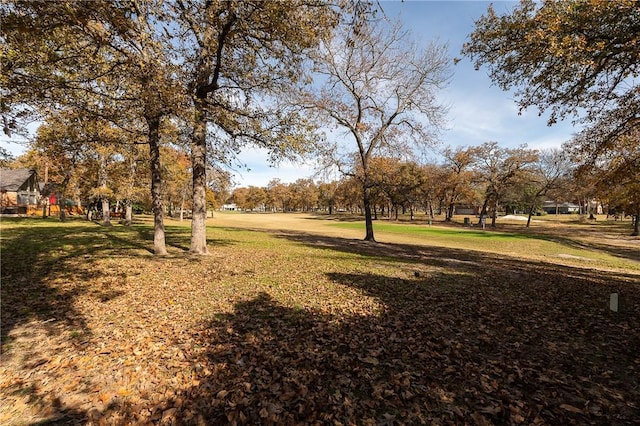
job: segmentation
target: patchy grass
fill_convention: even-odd
[[[188,222],[167,221],[168,257],[153,257],[150,223],[105,228],[79,220],[62,224],[51,219],[3,220],[0,226],[2,257],[2,362],[0,366],[0,424],[167,423],[198,424],[633,424],[640,417],[638,380],[640,367],[640,278],[633,255],[637,240],[596,238],[567,231],[525,233],[505,228],[498,233],[377,223],[380,244],[359,241],[363,227],[297,215],[219,215],[208,227],[210,256],[193,257],[184,252],[189,242]],[[625,309],[616,315],[608,310],[608,295],[615,290],[621,294]],[[580,258],[557,258],[554,253],[566,253]]]

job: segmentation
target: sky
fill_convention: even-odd
[[[493,141],[504,147],[514,147],[524,144],[533,149],[558,147],[577,131],[570,122],[560,122],[551,127],[547,127],[547,117],[538,115],[537,109],[533,108],[520,115],[512,93],[505,92],[492,84],[485,69],[475,70],[471,61],[460,54],[461,47],[474,28],[474,22],[488,9],[489,1],[417,1],[381,1],[380,5],[389,19],[398,18],[417,40],[427,43],[434,40],[447,44],[451,63],[452,77],[448,87],[439,94],[440,102],[449,107],[447,129],[440,136],[440,147],[472,146]],[[267,161],[268,156],[264,151],[248,148],[241,153],[240,160],[247,168],[234,170],[236,186],[266,186],[271,179],[279,179],[284,183],[290,183],[300,178],[318,178],[314,172],[313,163],[303,164],[282,163],[277,167],[270,166]],[[494,8],[499,13],[506,12],[516,5],[516,1],[493,1]],[[3,135],[2,146],[15,154],[20,154],[25,146],[13,143]],[[454,66],[453,58],[463,59]]]
[[[453,75],[448,87],[439,94],[440,102],[449,107],[447,130],[441,134],[439,147],[472,146],[495,140],[502,147],[514,147],[524,144],[533,149],[558,147],[576,132],[570,121],[557,123],[551,127],[547,127],[547,117],[538,115],[537,108],[529,109],[520,115],[512,93],[502,91],[499,87],[492,85],[486,69],[475,70],[471,61],[460,54],[462,46],[474,28],[474,22],[486,12],[490,2],[480,1],[379,1],[387,17],[400,19],[405,27],[411,31],[414,37],[426,43],[434,39],[447,44],[452,63],[451,68]],[[300,165],[285,163],[276,168],[267,166],[265,153],[254,149],[247,149],[241,154],[250,171],[238,170],[235,179],[239,186],[266,186],[269,180],[276,178],[287,184],[301,178],[314,177],[313,164]],[[494,8],[500,15],[518,4],[514,1],[493,1]],[[463,59],[453,66],[453,58]]]

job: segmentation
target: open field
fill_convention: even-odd
[[[167,221],[168,257],[153,257],[151,223],[144,218],[128,229],[118,225],[106,228],[79,219],[62,224],[53,219],[4,219],[0,222],[2,351],[0,370],[0,424],[452,424],[573,424],[632,425],[640,418],[640,239],[628,237],[629,229],[616,224],[537,223],[528,230],[520,223],[502,223],[496,232],[452,226],[431,226],[377,221],[375,244],[362,242],[363,224],[353,218],[284,214],[221,214],[208,221],[209,257],[188,256],[189,222]],[[618,292],[624,305],[619,313],[609,311],[609,295]]]

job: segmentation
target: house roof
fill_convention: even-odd
[[[27,168],[13,169],[0,168],[0,190],[4,191],[13,192],[17,191],[36,171]]]

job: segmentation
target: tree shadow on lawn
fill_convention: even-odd
[[[128,272],[109,271],[107,266],[97,261],[108,258],[140,258],[162,262],[162,258],[150,256],[148,247],[139,241],[138,232],[131,227],[104,227],[88,222],[80,224],[76,222],[48,224],[37,218],[16,227],[2,227],[2,252],[0,293],[1,329],[1,350],[4,366],[11,372],[12,381],[7,380],[0,384],[0,390],[9,403],[15,399],[21,401],[26,398],[30,407],[47,419],[37,424],[83,424],[89,416],[79,407],[65,406],[53,395],[48,395],[30,384],[34,380],[18,379],[47,368],[44,377],[59,381],[58,374],[65,370],[50,367],[51,355],[61,348],[60,354],[84,356],[86,348],[92,348],[93,333],[81,311],[75,308],[77,299],[93,300],[95,304],[106,303],[125,294],[117,283],[127,279]],[[182,237],[175,232],[181,228],[169,229],[168,237],[177,241]],[[229,241],[215,241],[216,245],[228,245]],[[11,413],[11,407],[5,407],[3,414]],[[81,389],[67,390],[71,394]],[[18,416],[21,409],[15,409]],[[193,256],[194,261],[202,260]]]
[[[413,260],[421,275],[401,277],[375,273],[327,272],[327,279],[339,285],[356,289],[381,303],[383,310],[377,313],[365,307],[352,313],[330,314],[325,311],[284,306],[266,293],[236,304],[233,313],[221,315],[194,332],[201,351],[190,354],[199,383],[164,401],[160,408],[151,414],[151,422],[166,418],[187,424],[441,424],[634,424],[640,416],[638,378],[640,367],[640,290],[630,277],[539,263],[530,263],[462,251],[404,246],[289,234],[282,237],[312,245],[386,259]],[[622,287],[629,308],[617,317],[607,310],[608,292]],[[143,421],[128,407],[122,407],[132,420]]]
[[[502,270],[508,275],[512,275],[512,279],[521,279],[520,276],[533,272],[542,272],[551,273],[558,278],[565,281],[569,279],[589,279],[609,287],[609,289],[623,288],[629,283],[638,283],[639,276],[635,274],[566,266],[538,261],[511,258],[497,254],[468,250],[425,245],[418,245],[394,243],[371,243],[357,239],[335,238],[290,231],[278,233],[279,237],[315,247],[322,247],[348,253],[356,253],[366,256],[377,257],[381,259],[396,259],[415,262],[418,269],[420,265],[454,268],[474,274],[494,268]],[[523,239],[530,236],[522,235]]]
[[[117,248],[111,240],[100,240],[96,238],[96,227],[92,225],[68,228],[58,225],[49,227],[44,226],[3,229],[1,274],[2,278],[1,296],[2,342],[4,343],[11,331],[18,326],[35,320],[45,325],[50,333],[57,334],[61,331],[60,325],[67,329],[79,329],[83,333],[91,334],[84,319],[73,307],[73,300],[86,291],[85,282],[97,278],[97,272],[90,267],[96,251]],[[118,294],[106,294],[98,295],[102,299],[117,298]],[[56,278],[65,285],[51,286],[50,282]]]
[[[182,377],[193,377],[188,386],[176,386],[158,403],[131,403],[119,398],[98,415],[124,423],[227,424],[481,424],[633,424],[640,416],[638,378],[640,366],[640,292],[634,276],[522,261],[469,251],[391,244],[374,244],[353,240],[289,233],[279,237],[328,250],[317,253],[320,260],[336,251],[358,254],[406,268],[409,261],[412,270],[397,274],[327,271],[327,280],[376,300],[384,309],[376,312],[366,306],[332,314],[325,310],[297,308],[280,303],[264,292],[235,304],[233,312],[219,315],[192,331],[192,343],[185,351],[187,365],[179,371]],[[612,289],[621,289],[629,308],[617,318],[608,312],[605,300]],[[83,413],[74,412],[69,421],[82,420]],[[57,313],[63,306],[54,304],[47,309]],[[44,279],[39,285],[47,291]]]
[[[135,250],[152,253],[152,249],[140,243],[137,235],[151,237],[148,228],[104,227],[87,222],[86,226],[73,225],[68,227],[61,225],[8,228],[2,230],[1,294],[1,340],[3,344],[12,330],[19,325],[34,321],[44,324],[50,333],[58,335],[63,329],[79,331],[90,338],[90,332],[82,315],[73,308],[73,300],[88,291],[99,302],[107,302],[123,293],[107,288],[90,290],[89,282],[107,276],[115,280],[126,278],[122,272],[117,276],[94,267],[95,260],[108,257],[135,257]],[[180,233],[185,230],[179,227],[167,229],[167,239],[170,244],[181,248],[185,237]],[[221,246],[231,244],[230,240],[208,240],[212,245]],[[55,286],[50,284],[57,279]]]
[[[500,224],[494,228],[488,227],[483,230],[474,225],[470,228],[457,223],[443,222],[437,222],[437,228],[427,227],[424,221],[389,221],[383,220],[376,223],[411,226],[431,232],[436,228],[439,235],[459,235],[463,233],[489,239],[493,236],[494,232],[508,234],[513,237],[525,239],[536,239],[553,242],[572,248],[591,250],[602,252],[617,257],[640,262],[640,246],[634,247],[634,242],[638,241],[638,238],[629,237],[630,229],[623,228],[619,225],[602,225],[629,242],[625,245],[608,244],[603,236],[607,234],[607,229],[588,227],[583,229],[574,227],[569,227],[565,229],[556,227],[546,228],[537,227],[533,228],[528,228],[520,224]],[[325,215],[318,215],[307,219],[311,220],[320,220],[350,222],[361,222],[363,218],[348,217],[343,220]]]
[[[629,236],[631,230],[623,229],[618,225],[604,225],[597,227],[590,225],[566,227],[551,227],[547,228],[543,227],[526,228],[521,225],[501,224],[496,228],[488,229],[489,234],[493,231],[506,233],[524,238],[537,239],[557,243],[571,248],[597,251],[621,258],[640,262],[640,245],[636,245],[640,240]],[[625,240],[625,245],[610,244],[606,242],[611,238]]]
[[[640,244],[637,248],[630,245],[633,244],[633,239],[625,246],[610,244],[606,244],[606,242],[593,240],[589,241],[580,240],[564,235],[541,234],[543,235],[537,235],[536,238],[554,242],[573,248],[597,251],[609,254],[615,257],[632,260],[640,263]]]

